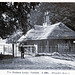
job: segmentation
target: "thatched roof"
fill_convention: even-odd
[[[35,25],[35,28],[34,29],[30,29],[27,33],[27,34],[22,36],[18,41],[19,42],[25,41],[28,40],[37,40],[50,39],[75,39],[75,32],[62,23],[61,22],[48,26],[44,27],[44,26]]]
[[[13,34],[8,37],[10,38],[7,38],[6,43],[16,43],[18,40],[22,35],[22,31],[18,30],[17,31],[13,33]]]

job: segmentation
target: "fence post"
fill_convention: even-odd
[[[5,44],[3,47],[3,54],[5,54]]]
[[[14,42],[12,45],[12,52],[14,58]]]
[[[9,52],[9,45],[8,48],[8,55],[10,55]]]
[[[30,46],[30,54],[32,54],[32,46]]]
[[[17,43],[16,45],[16,58],[17,56]]]
[[[38,52],[38,48],[37,45],[34,44],[35,50],[35,54],[39,53]]]

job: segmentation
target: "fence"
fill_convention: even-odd
[[[13,55],[13,51],[12,44],[2,44],[4,45],[0,44],[0,54],[7,55]],[[21,46],[24,48],[24,54],[27,55],[31,55],[37,53],[36,49],[36,45],[25,45]],[[21,55],[21,53],[20,48],[18,44],[14,44],[14,57],[22,56]]]
[[[10,44],[0,44],[0,54],[7,55],[12,55],[12,45]]]
[[[24,54],[27,55],[33,55],[37,53],[37,46],[35,45],[22,45],[24,46],[19,46],[19,51],[21,51],[21,47],[23,47],[24,51]]]
[[[31,55],[36,54],[41,52],[41,53],[53,53],[53,52],[59,52],[59,53],[68,54],[69,53],[70,54],[70,53],[73,53],[74,54],[75,53],[75,45],[74,46],[70,46],[71,47],[63,46],[63,47],[62,46],[57,47],[56,45],[55,47],[52,46],[52,47],[51,46],[48,48],[47,47],[41,47],[42,46],[38,47],[38,49],[37,49],[37,45],[23,45],[23,48],[24,48],[24,53],[25,53],[25,55],[31,54]],[[12,52],[12,45],[11,44],[4,44],[4,45],[0,44],[0,55],[1,53],[5,55],[12,55],[13,52]],[[17,56],[21,56],[21,51],[19,51],[20,48],[19,47],[16,43],[14,47],[14,54],[17,57]],[[48,49],[48,50],[47,49]],[[48,51],[48,52],[47,52]]]

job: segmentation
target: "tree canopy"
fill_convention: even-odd
[[[45,2],[47,3],[44,2],[40,3],[40,6],[35,8],[37,9],[31,13],[33,14],[31,15],[34,15],[34,17],[31,17],[32,22],[33,24],[37,24],[41,25],[43,23],[44,19],[43,16],[44,18],[44,14],[47,10],[49,13],[50,20],[52,24],[59,22],[62,22],[69,27],[74,30],[75,30],[75,3],[67,3],[69,2],[65,3],[53,3],[47,2],[49,3]],[[36,12],[36,10],[37,10],[37,11]]]
[[[7,36],[12,34],[12,33],[18,29],[21,29],[23,31],[24,35],[28,29],[32,27],[32,24],[31,26],[28,20],[28,19],[30,16],[30,11],[33,10],[34,11],[35,10],[35,6],[36,6],[40,3],[36,3],[32,2],[34,3],[30,2],[31,3],[25,2],[13,2],[15,3],[11,2],[1,2],[0,5],[0,37],[5,38],[7,38]]]

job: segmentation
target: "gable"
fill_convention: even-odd
[[[60,21],[59,24],[56,25],[56,27],[53,31],[48,37],[49,38],[53,38],[51,37],[58,39],[75,39],[75,31],[74,31],[62,23]]]
[[[6,39],[6,43],[16,43],[18,40],[22,35],[22,31],[18,30],[17,31],[13,33],[13,34],[9,36],[10,37]]]

